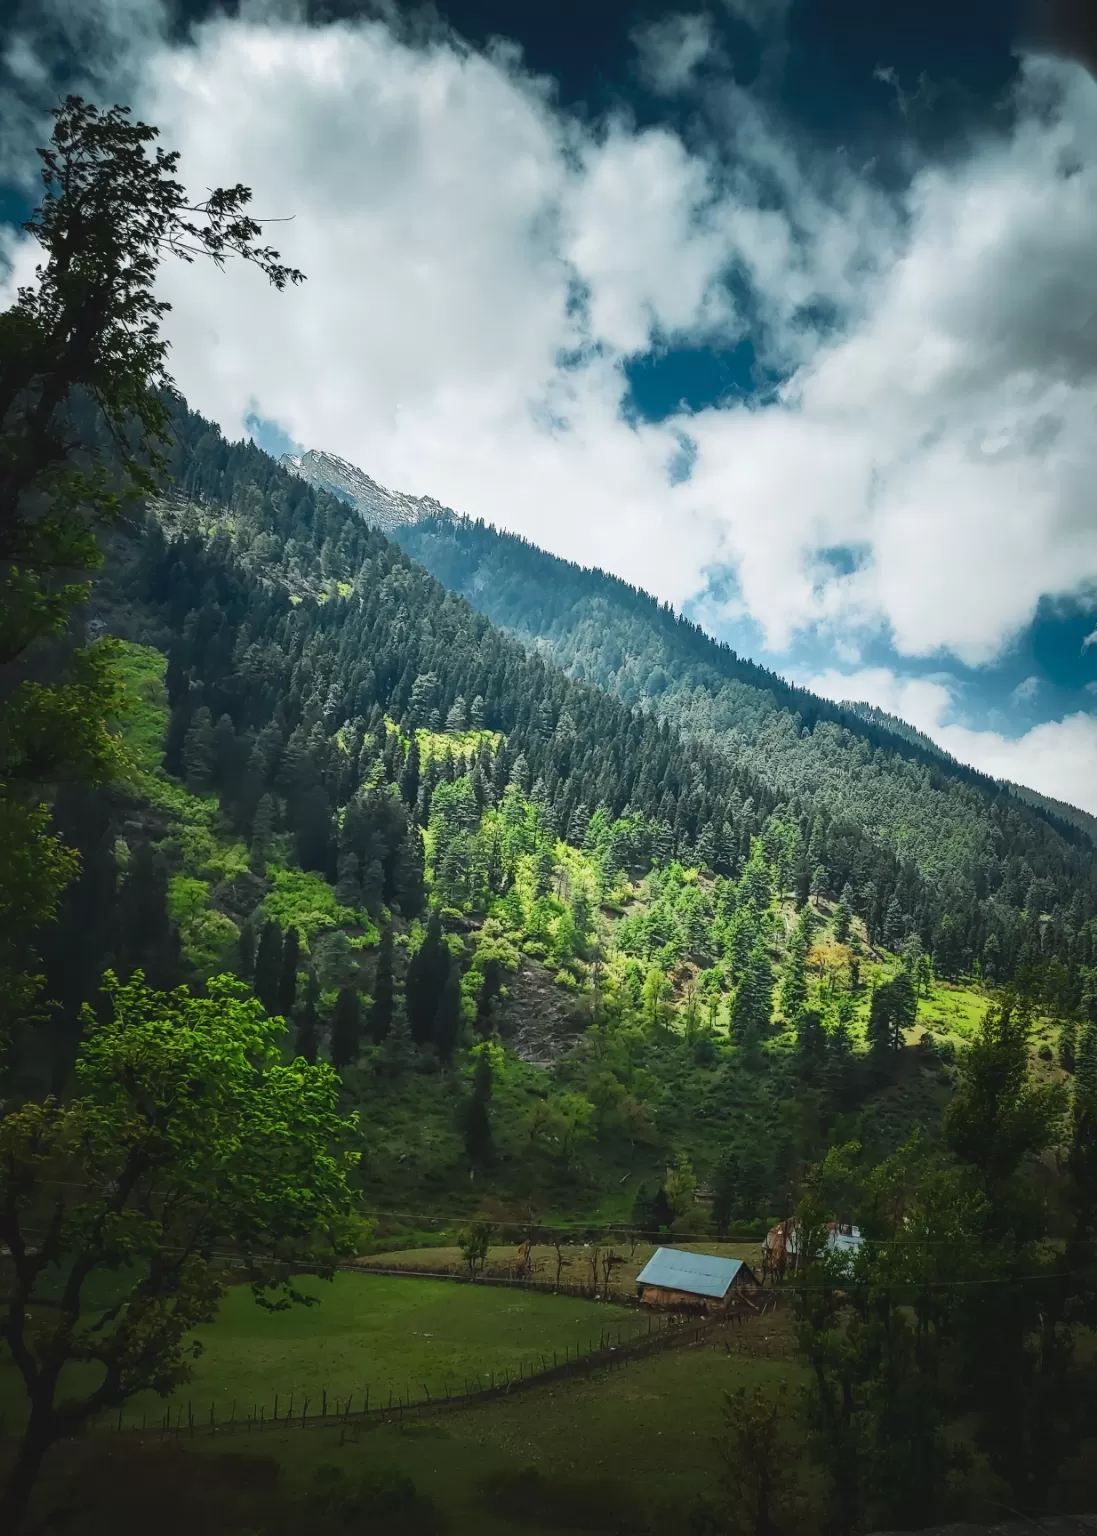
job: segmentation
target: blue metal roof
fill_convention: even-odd
[[[723,1298],[742,1267],[743,1261],[660,1247],[637,1277],[637,1284],[657,1286],[713,1298]]]

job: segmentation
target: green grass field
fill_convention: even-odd
[[[739,1386],[797,1390],[805,1374],[792,1357],[788,1313],[754,1319],[701,1346],[673,1350],[631,1365],[409,1423],[374,1425],[355,1436],[335,1427],[301,1431],[281,1426],[258,1433],[158,1443],[155,1436],[103,1434],[59,1453],[54,1475],[58,1487],[73,1473],[79,1507],[101,1506],[102,1520],[89,1529],[120,1536],[145,1529],[153,1508],[160,1536],[178,1536],[198,1530],[221,1536],[246,1530],[278,1531],[268,1511],[302,1497],[321,1469],[336,1469],[353,1484],[371,1474],[401,1472],[446,1515],[448,1536],[514,1536],[519,1530],[552,1536],[578,1531],[646,1533],[684,1527],[687,1503],[712,1488],[719,1461],[713,1441],[720,1433],[723,1395]],[[434,1527],[381,1522],[390,1536]],[[567,1303],[551,1297],[525,1297],[562,1307],[565,1318],[575,1315]],[[240,1458],[268,1458],[268,1488],[259,1465]],[[407,1281],[407,1289],[430,1291],[430,1282]],[[469,1290],[459,1293],[491,1299],[497,1292]]]
[[[301,1289],[320,1298],[317,1305],[272,1313],[256,1305],[247,1286],[233,1286],[226,1294],[216,1322],[197,1331],[203,1348],[190,1383],[175,1394],[174,1411],[191,1401],[196,1416],[207,1422],[211,1403],[218,1421],[262,1405],[269,1419],[277,1392],[281,1415],[292,1398],[297,1411],[308,1396],[311,1414],[319,1411],[325,1390],[331,1412],[337,1401],[361,1408],[367,1386],[372,1405],[401,1397],[414,1400],[461,1390],[466,1379],[472,1385],[540,1365],[541,1356],[586,1350],[603,1329],[621,1330],[623,1338],[647,1329],[647,1320],[632,1309],[547,1294],[440,1281],[341,1273],[330,1282],[303,1280]],[[165,1410],[164,1400],[152,1394],[135,1399],[125,1415],[126,1423],[157,1422]]]

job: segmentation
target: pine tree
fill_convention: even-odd
[[[772,966],[764,943],[759,940],[751,950],[745,971],[732,1003],[729,1024],[731,1037],[741,1048],[752,1049],[769,1029],[772,1013],[773,979]]]
[[[476,1166],[490,1161],[493,1149],[491,1122],[488,1107],[492,1096],[493,1080],[490,1051],[484,1046],[478,1053],[471,1094],[464,1107],[464,1122],[463,1129],[465,1149],[470,1162]]]
[[[822,1086],[836,1112],[842,1113],[848,1106],[852,1095],[855,1067],[852,1041],[848,1025],[840,1016],[826,1038],[826,1049],[822,1075]]]
[[[808,932],[807,927],[801,919],[794,929],[790,940],[787,960],[781,986],[781,1011],[785,1019],[790,1022],[795,1021],[808,1000],[807,974]],[[811,909],[804,907],[804,913],[809,913]]]
[[[502,983],[503,970],[500,961],[491,957],[484,965],[481,983],[477,998],[476,1027],[481,1038],[485,1038],[491,1033],[492,1025],[493,1005],[499,994]]]
[[[897,895],[893,895],[889,901],[884,922],[883,938],[886,946],[892,950],[898,950],[902,943],[905,927],[902,908]]]
[[[352,1064],[358,1057],[361,1040],[361,1007],[359,993],[354,986],[344,986],[338,993],[333,1011],[330,1046],[331,1062],[340,1071]]]
[[[420,788],[420,755],[417,737],[413,733],[400,778],[399,787],[401,798],[410,811],[415,812]]]
[[[416,1050],[405,1009],[398,1004],[394,1007],[392,1024],[383,1047],[382,1058],[384,1071],[387,1076],[397,1078],[409,1070],[416,1058]]]
[[[442,932],[441,921],[437,912],[433,912],[429,918],[426,932],[422,943],[409,962],[405,984],[407,1015],[412,1037],[417,1045],[424,1045],[433,1038],[435,1015],[451,969],[451,957]]]
[[[210,709],[204,705],[195,711],[183,742],[183,761],[186,784],[191,793],[198,795],[209,793],[213,786],[214,770],[214,729]]]
[[[393,940],[392,928],[386,925],[381,933],[373,987],[373,997],[369,1020],[369,1030],[372,1040],[379,1044],[386,1040],[392,1027],[394,999]]]
[[[836,943],[846,945],[850,939],[852,914],[844,892],[834,912],[834,936]]]
[[[253,917],[250,913],[243,921],[241,925],[238,943],[239,963],[240,976],[246,980],[253,980],[256,954],[256,946]]]
[[[266,792],[259,799],[253,820],[250,847],[250,867],[252,872],[260,876],[265,875],[275,818],[276,808],[274,797]]]
[[[277,1012],[288,1020],[296,1003],[297,984],[297,970],[300,952],[300,940],[297,928],[291,926],[285,936],[281,960],[281,967],[277,995]]]
[[[319,983],[314,971],[310,968],[306,985],[305,999],[300,1011],[297,1028],[296,1043],[297,1053],[311,1065],[316,1063],[319,1047],[319,1029],[320,1025],[318,1007],[320,992]]]
[[[460,1031],[461,1009],[460,975],[457,963],[451,963],[444,986],[438,1000],[432,1026],[432,1040],[440,1060],[444,1063],[451,1061]]]
[[[269,1013],[273,1014],[277,1012],[282,962],[282,936],[278,924],[272,920],[268,920],[262,929],[255,959],[254,990],[257,997]]]
[[[901,970],[890,980],[877,987],[872,998],[866,1032],[870,1048],[878,1055],[884,1056],[896,1053],[902,1046],[905,1031],[914,1026],[917,1010],[917,1000],[908,971]]]
[[[1097,1023],[1089,1019],[1082,1029],[1076,1053],[1074,1080],[1075,1103],[1085,1105],[1092,1112],[1097,1112]]]
[[[813,1078],[824,1062],[827,1044],[827,1038],[820,1016],[814,1009],[802,1008],[798,1015],[796,1025],[797,1054],[801,1069],[809,1079]]]

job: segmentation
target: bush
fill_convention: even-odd
[[[504,1470],[491,1475],[481,1483],[480,1500],[486,1511],[514,1522],[523,1529],[538,1525],[562,1531],[591,1531],[616,1536],[649,1528],[646,1514],[621,1486],[604,1480],[565,1480],[556,1475],[548,1476],[530,1465],[518,1472]]]
[[[399,1533],[403,1536],[440,1536],[449,1523],[431,1498],[419,1492],[411,1478],[396,1469],[384,1469],[368,1473],[354,1485],[345,1471],[334,1464],[318,1468],[305,1501],[304,1513],[312,1519],[324,1522],[325,1528],[363,1533]]]

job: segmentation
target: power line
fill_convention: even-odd
[[[408,1221],[444,1228],[484,1221],[504,1232],[575,1234],[579,1240],[583,1234],[606,1233],[625,1239],[633,1237],[658,1242],[658,1235],[651,1237],[650,1230],[621,1222],[588,1222],[581,1220],[562,1222],[526,1217],[493,1217],[488,1213],[391,1210],[364,1206],[358,1208],[359,1214],[384,1219]],[[897,1235],[879,1238],[860,1236],[859,1245],[868,1247],[959,1248],[965,1242],[982,1241],[981,1234],[970,1233],[951,1238],[934,1238]],[[712,1232],[673,1233],[673,1241],[745,1246],[755,1243],[762,1244],[764,1239],[716,1237]],[[91,1187],[74,1181],[41,1178],[38,1183],[43,1186],[87,1191]]]

